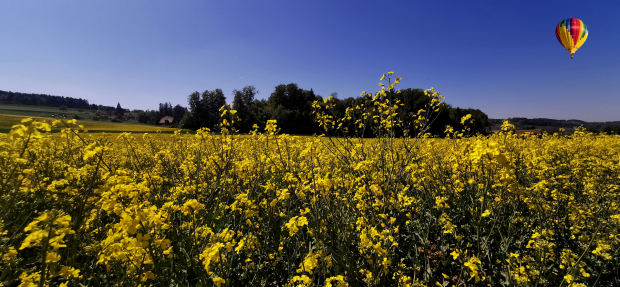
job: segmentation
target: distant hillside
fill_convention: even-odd
[[[506,119],[520,129],[526,129],[541,128],[549,132],[557,131],[560,128],[565,128],[572,129],[582,125],[588,130],[595,132],[604,132],[609,133],[613,132],[620,135],[620,121],[596,122],[590,122],[576,119],[562,120],[543,118],[534,118],[530,119],[522,117],[515,117]],[[495,129],[502,124],[504,119],[489,119],[492,129]]]
[[[87,100],[79,98],[78,99],[70,97],[58,96],[42,94],[23,93],[0,90],[0,103],[9,104],[32,105],[58,107],[63,106],[68,108],[87,109],[96,109],[99,107],[94,104],[90,104]]]
[[[177,125],[187,112],[186,108],[179,105],[174,106],[169,102],[159,104],[159,110],[135,110],[123,109],[119,102],[116,107],[91,104],[85,99],[51,95],[14,92],[0,90],[0,114],[28,116],[49,117],[67,117],[81,120],[102,121],[138,123],[156,125],[164,124],[168,125],[172,124]],[[166,122],[160,123],[161,119],[166,116],[171,117],[170,123]]]

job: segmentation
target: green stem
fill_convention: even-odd
[[[43,273],[41,275],[42,277],[40,278],[38,286],[43,287],[47,279],[47,265],[46,260],[47,250],[49,246],[49,240],[52,235],[52,226],[53,220],[51,220],[49,226],[48,236],[47,236],[45,240],[46,240],[43,246],[42,258],[41,263],[42,261],[41,271],[39,272]]]

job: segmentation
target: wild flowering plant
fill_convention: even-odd
[[[247,286],[619,286],[620,212],[620,140],[616,137],[592,134],[581,128],[571,137],[562,133],[537,137],[515,137],[512,124],[504,123],[501,134],[485,136],[470,133],[471,116],[460,119],[465,128],[459,131],[446,126],[446,139],[436,139],[426,132],[443,107],[443,96],[432,89],[426,91],[426,107],[418,112],[404,115],[401,103],[393,99],[401,79],[389,73],[381,77],[380,92],[362,94],[365,103],[347,108],[345,114],[337,114],[332,98],[313,104],[314,114],[326,135],[300,138],[279,133],[277,121],[270,120],[263,131],[257,127],[248,135],[233,134],[238,114],[227,105],[220,110],[222,119],[217,132],[204,128],[193,134],[122,134],[117,136],[86,133],[75,121],[44,123],[26,120],[0,139],[0,286]],[[63,125],[62,133],[48,133],[51,128]]]

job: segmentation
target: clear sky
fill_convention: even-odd
[[[436,88],[452,106],[479,108],[492,118],[533,117],[595,121],[620,121],[620,0],[595,1],[462,1],[425,0],[392,1],[284,0],[165,1],[127,0],[118,1],[38,0],[1,0],[0,5],[0,90],[57,95],[88,99],[92,103],[115,106],[118,101],[125,108],[156,109],[161,101],[187,106],[187,96],[195,91],[221,89],[232,103],[232,90],[253,84],[260,92],[258,98],[268,98],[278,84],[294,83],[323,97],[337,91],[339,98],[359,95],[362,91],[377,92],[379,77],[388,70],[403,78],[399,88]],[[580,18],[589,28],[589,37],[572,59],[555,37],[554,28],[564,18]]]

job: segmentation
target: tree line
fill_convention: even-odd
[[[241,89],[233,91],[233,108],[241,120],[235,124],[235,128],[242,133],[248,133],[255,123],[261,129],[265,128],[267,120],[276,119],[282,133],[295,134],[310,134],[319,133],[323,131],[315,121],[312,111],[312,105],[314,101],[324,101],[322,95],[316,95],[312,89],[306,90],[299,88],[297,84],[292,83],[286,85],[282,84],[277,86],[267,99],[255,99],[259,92],[254,86],[247,86]],[[158,124],[161,118],[168,116],[175,118],[173,122],[177,127],[195,130],[204,127],[216,130],[220,119],[219,108],[227,103],[226,98],[221,89],[210,90],[200,93],[196,91],[188,96],[188,109],[178,104],[174,106],[170,103],[159,103],[159,109],[140,111],[135,117],[140,123],[151,124]],[[118,103],[117,108],[91,104],[87,100],[68,97],[0,91],[0,102],[15,104],[50,106],[84,109],[105,110],[115,113],[117,118],[123,116],[123,110]],[[470,127],[472,131],[484,133],[489,125],[489,120],[486,114],[477,109],[465,109],[446,105],[428,131],[436,135],[442,135],[447,124],[458,130],[462,128],[460,121],[461,117],[467,114],[471,114],[474,121]],[[416,112],[424,107],[430,100],[421,89],[402,89],[400,94],[392,93],[390,97],[400,100],[404,105],[399,112],[407,114]],[[353,107],[364,102],[361,97],[350,97],[343,99],[338,99],[337,94],[333,92],[336,113],[342,115],[348,107]],[[366,136],[374,136],[370,133]]]
[[[306,90],[299,88],[297,84],[292,83],[287,85],[278,85],[267,99],[254,99],[259,92],[254,86],[247,86],[240,90],[234,90],[232,109],[236,110],[241,121],[235,124],[235,128],[241,133],[248,133],[255,123],[262,131],[265,127],[267,120],[275,119],[282,133],[295,134],[319,134],[323,132],[312,113],[312,105],[314,101],[324,101],[323,97],[314,93],[312,89]],[[227,103],[221,88],[201,93],[195,92],[188,96],[189,110],[181,121],[179,127],[194,130],[203,127],[217,130],[221,113],[218,109]],[[469,125],[471,132],[484,134],[489,124],[488,116],[478,109],[453,107],[445,104],[428,132],[442,137],[447,124],[458,130],[462,129],[461,118],[470,113],[474,122]],[[389,93],[394,101],[399,100],[404,105],[398,110],[405,115],[415,114],[432,100],[425,95],[423,89],[402,89],[400,93]],[[336,93],[332,94],[336,116],[344,114],[347,107],[354,107],[363,103],[364,99],[360,97],[350,97],[343,99],[338,99]],[[366,136],[374,136],[370,130]]]
[[[69,108],[88,109],[98,109],[98,106],[94,104],[89,104],[88,100],[79,98],[78,99],[70,97],[58,96],[43,94],[21,93],[17,92],[5,91],[0,90],[0,102],[4,103],[13,104],[31,105],[48,106],[57,107],[64,106]]]

